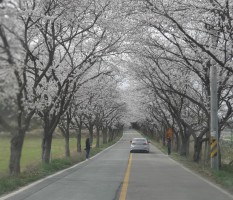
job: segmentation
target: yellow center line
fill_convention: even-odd
[[[124,182],[123,182],[120,195],[119,200],[126,200],[127,191],[129,179],[131,167],[132,159],[132,155],[130,152],[130,155],[127,168],[124,179]]]

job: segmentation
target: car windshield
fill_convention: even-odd
[[[132,140],[134,141],[132,142],[139,143],[146,142],[146,139],[142,138],[137,138]]]

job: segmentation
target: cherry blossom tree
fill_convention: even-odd
[[[112,97],[113,91],[117,90],[118,83],[115,81],[112,71],[111,76],[102,75],[95,79],[89,81],[80,87],[70,105],[70,107],[61,120],[59,127],[61,127],[66,143],[66,152],[69,152],[69,144],[67,144],[69,140],[69,128],[77,129],[77,151],[81,153],[81,143],[82,129],[84,124],[88,128],[91,139],[93,141],[94,127],[96,134],[96,147],[98,148],[100,145],[100,132],[103,126],[104,120],[107,117],[115,110],[120,109],[122,105],[113,104],[114,101],[115,103],[117,98],[120,103],[119,95]],[[117,130],[122,128],[119,120],[114,124]],[[111,113],[108,113],[108,116],[105,116],[107,109],[111,109]],[[119,114],[114,117],[118,117],[119,119]],[[111,108],[107,107],[111,105]]]
[[[198,160],[201,144],[206,139],[202,136],[208,136],[209,124],[209,70],[211,66],[211,58],[218,65],[219,71],[219,87],[218,89],[219,107],[225,110],[221,111],[220,130],[224,123],[231,115],[231,89],[230,82],[231,78],[231,69],[229,67],[231,56],[226,49],[231,48],[230,41],[230,34],[225,27],[227,20],[231,25],[231,11],[229,11],[230,1],[220,1],[218,5],[216,1],[188,1],[184,2],[178,1],[154,1],[146,0],[134,4],[136,12],[131,15],[131,21],[137,24],[140,28],[132,38],[135,37],[134,43],[132,51],[140,58],[139,64],[134,62],[135,67],[140,66],[137,75],[142,81],[146,88],[151,88],[158,98],[162,99],[169,106],[166,108],[176,121],[181,133],[185,130],[194,137],[196,144],[194,160]],[[214,47],[211,39],[215,33],[215,39],[219,41]],[[187,112],[194,120],[182,120],[190,118],[184,117]],[[178,102],[183,103],[174,111],[175,106]],[[228,18],[223,16],[228,14]],[[226,93],[230,95],[226,98]],[[154,68],[158,67],[158,71]],[[176,116],[179,112],[180,116]],[[187,75],[192,78],[188,78]],[[179,107],[183,110],[178,109]]]
[[[106,56],[116,53],[116,49],[118,49],[121,38],[120,34],[116,34],[104,24],[104,20],[109,11],[108,8],[110,2],[101,2],[97,5],[92,2],[83,5],[84,10],[78,11],[81,13],[74,12],[76,17],[76,15],[81,16],[80,22],[73,15],[69,21],[76,19],[73,25],[68,27],[66,32],[57,32],[56,29],[61,30],[61,24],[57,27],[54,21],[51,31],[44,26],[44,24],[40,25],[42,30],[49,31],[45,34],[51,37],[52,33],[56,33],[51,39],[53,39],[54,61],[47,72],[42,86],[37,86],[36,90],[38,98],[37,107],[36,106],[37,113],[44,122],[44,136],[42,144],[42,160],[49,163],[51,145],[52,143],[52,135],[62,116],[68,108],[75,94],[81,86],[85,84],[89,81],[103,74],[107,74],[111,69],[102,65]],[[61,21],[68,11],[62,10],[62,13],[58,12],[59,17],[54,19]],[[93,125],[90,125],[89,129],[92,136],[93,129]],[[74,25],[77,21],[82,24]],[[93,71],[92,68],[96,68]]]
[[[27,58],[29,54],[27,54],[25,37],[24,33],[24,29],[22,29],[22,23],[18,21],[18,14],[19,6],[16,2],[12,1],[4,1],[1,5],[1,18],[0,31],[1,43],[0,47],[1,49],[1,82],[3,83],[2,88],[1,103],[2,107],[8,108],[8,111],[15,113],[13,116],[7,119],[2,114],[0,118],[1,124],[5,130],[10,132],[12,137],[11,142],[11,152],[9,166],[9,170],[11,174],[18,174],[20,171],[20,161],[22,148],[25,135],[30,123],[30,121],[34,113],[34,110],[27,111],[24,104],[24,100],[28,98],[28,94],[27,90],[28,84],[27,80],[26,75],[28,68],[27,64],[28,62]]]
[[[104,72],[99,68],[102,56],[114,51],[121,40],[120,34],[115,34],[107,29],[109,27],[104,24],[104,18],[108,19],[105,14],[110,12],[109,6],[111,1],[100,1],[96,3],[93,1],[84,2],[80,1],[33,1],[4,1],[0,8],[3,9],[1,29],[1,58],[6,64],[3,75],[9,73],[15,82],[4,82],[4,94],[8,93],[6,89],[11,87],[15,89],[15,102],[11,101],[13,106],[16,101],[18,117],[18,125],[15,129],[1,117],[1,124],[12,133],[10,168],[10,172],[16,174],[20,172],[20,160],[24,137],[30,123],[30,120],[35,112],[44,122],[44,138],[42,144],[42,158],[44,162],[49,162],[52,134],[58,123],[61,117],[67,110],[75,92],[79,87],[90,79],[95,78]],[[96,73],[88,78],[84,79],[84,74],[89,73],[92,66],[97,67]],[[12,90],[7,95],[14,96]],[[10,70],[6,70],[9,65],[11,66]]]

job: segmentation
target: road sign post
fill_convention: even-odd
[[[210,154],[211,160],[211,168],[217,170],[219,170],[219,161],[218,138],[219,140],[218,133],[218,105],[217,86],[217,69],[216,64],[212,59],[212,63],[210,71],[210,85],[211,97],[210,101],[211,111],[211,117],[210,115],[211,121],[210,125],[211,127],[211,139],[210,137],[211,150]]]

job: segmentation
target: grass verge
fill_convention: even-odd
[[[41,164],[33,167],[29,169],[28,167],[26,171],[25,171],[20,174],[21,175],[15,176],[5,176],[1,177],[0,182],[0,195],[2,195],[12,191],[18,188],[26,185],[40,179],[44,177],[52,174],[57,171],[61,170],[74,164],[71,158],[64,158],[62,159],[56,159],[52,160],[50,164]]]
[[[54,173],[64,169],[72,166],[84,160],[85,160],[85,154],[83,153],[78,156],[73,156],[69,158],[63,158],[53,159],[50,164],[39,164],[35,166],[27,167],[27,169],[19,175],[17,176],[11,176],[9,175],[1,176],[0,181],[0,196],[1,196],[8,193],[13,191],[23,186],[25,186],[33,182],[41,179]],[[113,141],[107,144],[103,144],[98,148],[93,148],[91,151],[90,155],[93,156],[110,146],[117,142],[120,138],[122,136],[119,136]]]

